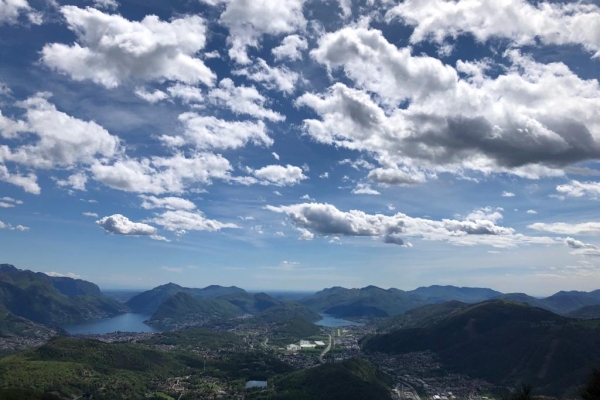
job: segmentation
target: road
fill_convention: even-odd
[[[416,390],[411,385],[404,381],[401,381],[401,384],[406,387],[409,388],[412,393],[414,399],[417,400],[421,400],[421,399]],[[399,393],[400,393],[400,392],[397,386],[395,390]],[[405,397],[403,396],[405,395],[401,394],[402,398]]]
[[[323,357],[330,351],[332,344],[332,337],[331,335],[327,335],[329,336],[329,341],[328,345],[323,351],[320,355],[319,358],[320,363],[324,363]]]
[[[267,344],[269,339],[267,337],[264,342],[263,344],[262,342],[262,347],[263,345],[265,349],[267,348]]]

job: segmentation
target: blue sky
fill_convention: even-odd
[[[524,0],[397,1],[387,0],[287,0],[96,1],[1,0],[0,9],[0,261],[51,274],[81,277],[105,287],[147,288],[171,281],[188,286],[235,285],[249,289],[313,290],[333,286],[359,287],[370,285],[407,289],[434,284],[490,287],[503,291],[546,295],[562,289],[592,290],[600,287],[600,224],[598,220],[600,137],[600,8],[597,2],[528,2]]]

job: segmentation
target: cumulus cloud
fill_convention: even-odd
[[[530,209],[531,210],[527,210],[527,214],[529,214],[533,215],[537,214],[537,211]]]
[[[88,122],[70,116],[59,110],[47,99],[51,96],[47,93],[39,93],[24,101],[15,104],[24,110],[24,120],[14,123],[19,126],[16,130],[4,129],[0,125],[0,136],[9,139],[13,138],[17,133],[29,133],[35,135],[37,141],[19,146],[0,146],[0,162],[12,162],[31,167],[49,169],[58,166],[68,167],[79,163],[90,164],[99,159],[108,159],[116,155],[119,150],[119,139],[111,134],[101,126],[92,121]]]
[[[280,122],[285,120],[284,116],[272,110],[265,108],[266,98],[257,91],[255,87],[238,86],[236,87],[233,81],[229,78],[225,78],[219,82],[219,87],[211,90],[208,97],[215,104],[227,107],[235,114],[245,114],[260,119],[266,119],[271,121]]]
[[[198,211],[194,212],[183,210],[170,210],[158,215],[154,218],[153,218],[148,221],[158,225],[169,231],[173,231],[180,235],[190,231],[210,231],[208,232],[218,231],[224,229],[232,229],[239,228],[236,224],[230,223],[225,223],[215,220],[207,219],[202,212]]]
[[[251,61],[247,54],[247,47],[259,48],[262,35],[277,35],[295,32],[305,27],[306,23],[303,12],[303,6],[306,0],[283,0],[279,1],[263,0],[201,0],[212,5],[225,4],[225,8],[220,17],[220,23],[229,29],[228,41],[230,45],[229,56],[238,63],[249,64]]]
[[[443,45],[447,38],[456,38],[461,35],[472,34],[478,42],[485,42],[493,38],[504,38],[510,40],[515,46],[534,45],[538,41],[546,45],[556,45],[577,44],[582,46],[596,57],[600,56],[600,37],[597,33],[600,29],[600,8],[596,5],[577,2],[553,3],[545,1],[534,4],[525,0],[463,0],[459,1],[439,0],[407,0],[392,8],[386,15],[388,21],[398,17],[415,28],[410,38],[411,43],[417,43],[428,39]]]
[[[0,0],[0,25],[5,24],[16,24],[20,16],[24,14],[27,15],[31,23],[37,24],[41,24],[41,18],[39,14],[34,11],[26,0]]]
[[[503,192],[502,192],[501,196],[504,197],[515,197],[515,194],[511,192],[505,191]]]
[[[311,233],[323,236],[354,236],[379,237],[386,243],[398,244],[407,246],[405,238],[410,237],[420,237],[426,240],[446,241],[458,245],[473,245],[480,244],[498,247],[513,247],[519,244],[553,244],[557,242],[553,239],[546,237],[533,237],[515,233],[513,229],[497,225],[498,220],[502,218],[500,211],[489,208],[478,209],[468,215],[461,220],[452,219],[434,220],[422,218],[416,218],[400,213],[390,216],[379,214],[368,214],[362,211],[356,210],[345,212],[338,210],[334,205],[317,203],[305,203],[288,206],[267,206],[266,209],[278,213],[286,214],[299,229],[307,230]]]
[[[169,98],[169,95],[162,91],[157,89],[151,92],[145,89],[140,87],[135,90],[135,94],[139,97],[143,99],[152,104],[156,103]]]
[[[600,249],[596,246],[592,244],[585,243],[570,237],[569,237],[563,242],[570,248],[574,251],[570,254],[576,255],[598,257],[596,256],[600,256]]]
[[[285,67],[275,67],[269,66],[265,60],[260,58],[253,62],[252,66],[231,71],[235,75],[244,76],[248,79],[259,83],[269,90],[277,90],[289,94],[293,93],[297,82],[299,78],[299,74]]]
[[[376,168],[369,172],[368,178],[378,183],[393,185],[409,185],[422,183],[426,181],[426,177],[425,174],[419,171],[413,171],[408,169],[390,168]]]
[[[323,35],[319,41],[319,46],[311,52],[312,57],[332,70],[340,68],[355,85],[353,89],[338,81],[324,94],[307,93],[298,98],[296,104],[312,109],[320,118],[304,120],[304,131],[318,142],[374,154],[383,167],[407,167],[428,172],[449,172],[462,174],[466,171],[475,171],[486,174],[506,172],[529,178],[564,175],[563,168],[575,163],[600,157],[600,144],[592,133],[600,127],[600,115],[594,112],[600,105],[600,87],[597,80],[581,79],[562,63],[541,64],[515,50],[507,51],[504,56],[509,65],[502,74],[487,76],[487,63],[458,61],[455,68],[431,57],[411,54],[411,48],[399,48],[388,42],[380,31],[358,27],[348,27]]]
[[[61,187],[69,187],[74,190],[85,191],[86,189],[86,184],[88,179],[87,175],[83,172],[79,172],[69,176],[66,180],[62,180],[58,179],[56,180],[56,184]]]
[[[296,34],[287,36],[283,39],[280,45],[272,49],[272,52],[276,60],[280,60],[287,59],[291,61],[298,60],[302,60],[302,52],[308,49],[308,43],[306,39]]]
[[[141,222],[132,222],[126,217],[120,214],[113,214],[115,215],[107,216],[95,222],[100,226],[109,234],[133,236],[152,236],[157,234],[157,228]]]
[[[600,182],[582,182],[574,180],[567,184],[557,186],[556,190],[563,195],[569,197],[574,197],[578,198],[582,197],[586,197],[594,199],[598,199],[600,196]]]
[[[300,167],[289,165],[284,166],[278,165],[271,165],[255,170],[251,170],[252,175],[258,179],[260,183],[266,185],[285,186],[289,186],[297,184],[304,180],[309,178],[304,174]]]
[[[363,183],[358,183],[356,187],[352,190],[352,193],[356,194],[375,195],[380,195],[380,192],[374,189],[372,189],[370,185]]]
[[[145,209],[150,209],[163,208],[171,210],[194,210],[197,206],[189,200],[177,197],[167,197],[159,198],[152,196],[141,195],[140,197],[143,201],[141,207]]]
[[[179,98],[183,104],[192,104],[196,105],[203,102],[204,96],[201,89],[197,87],[180,83],[177,83],[167,89],[171,97],[175,98]]]
[[[94,7],[101,9],[104,9],[115,10],[119,7],[119,3],[115,0],[93,0]]]
[[[96,213],[92,212],[83,212],[82,215],[88,217],[98,218],[100,216]]]
[[[82,9],[74,6],[64,6],[60,8],[69,28],[77,37],[76,43],[69,45],[58,43],[46,44],[42,50],[42,62],[53,70],[67,75],[75,81],[89,80],[109,88],[114,88],[129,80],[160,81],[164,80],[179,81],[189,84],[202,83],[211,87],[216,75],[195,55],[204,48],[206,40],[206,29],[205,22],[200,16],[187,16],[173,19],[169,22],[161,21],[156,15],[149,15],[140,21],[130,21],[119,15],[110,15],[93,8]]]
[[[259,146],[262,145],[269,146],[273,144],[273,140],[267,135],[267,130],[263,121],[229,121],[210,116],[204,116],[191,112],[180,114],[179,119],[184,127],[184,131],[181,143],[191,143],[197,148],[202,150],[207,149],[236,149],[244,146],[249,142]],[[167,143],[177,144],[176,137],[164,135],[160,138]]]
[[[229,180],[231,178],[229,174],[232,168],[228,160],[221,156],[210,153],[199,153],[189,157],[179,154],[169,157],[157,157],[136,159],[123,159],[109,165],[97,163],[91,166],[90,170],[96,180],[112,188],[128,192],[146,193],[157,195],[168,193],[181,193],[196,185],[210,185],[213,179]]]
[[[540,231],[566,235],[595,235],[600,234],[600,222],[588,222],[572,224],[560,222],[554,223],[537,223],[529,225],[528,227],[535,230]]]
[[[30,228],[22,225],[18,225],[14,226],[13,225],[9,223],[5,223],[1,221],[0,222],[0,229],[4,229],[21,231],[22,232],[29,231]]]

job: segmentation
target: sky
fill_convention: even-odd
[[[233,285],[253,290],[314,290],[333,286],[411,289],[432,284],[487,287],[502,291],[546,295],[559,291],[600,289],[600,167],[600,3],[514,0],[153,0],[0,0],[0,261],[25,269],[86,279],[106,288],[149,288],[171,281],[189,287]]]

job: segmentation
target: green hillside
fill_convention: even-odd
[[[183,349],[199,348],[215,350],[221,350],[225,348],[233,348],[244,344],[237,335],[227,332],[218,332],[197,328],[188,328],[180,330],[164,332],[145,341],[143,343],[150,345],[162,345],[177,346]]]
[[[427,305],[410,310],[400,315],[389,318],[380,323],[379,328],[380,331],[391,331],[401,329],[423,328],[433,326],[442,321],[453,313],[468,307],[467,304],[457,301],[451,301],[443,303]]]
[[[600,305],[592,305],[590,306],[585,306],[577,309],[564,315],[570,318],[585,319],[600,319]]]
[[[202,289],[190,288],[186,288],[173,283],[169,283],[138,294],[127,301],[127,306],[135,312],[139,313],[152,314],[157,311],[161,304],[170,297],[181,292],[188,294],[197,299],[207,299],[236,294],[241,293],[246,293],[244,290],[236,287],[209,286]]]
[[[196,319],[212,320],[233,318],[242,314],[240,309],[227,301],[222,299],[209,299],[199,300],[184,292],[179,292],[165,300],[147,322],[152,325],[157,325],[165,327],[171,326]]]
[[[404,329],[385,334],[376,335],[363,343],[363,350],[393,353],[402,353],[431,350],[437,353],[445,366],[450,370],[485,379],[493,383],[511,386],[523,382],[530,384],[547,394],[562,395],[565,389],[583,382],[591,366],[600,364],[600,331],[595,324],[585,324],[521,303],[498,301],[490,301],[469,306],[452,314],[432,326],[413,329]]]
[[[43,274],[20,270],[4,263],[0,268],[0,303],[13,314],[33,321],[50,325],[58,325],[117,315],[128,310],[126,306],[102,294],[97,286],[89,282],[67,278],[54,278]]]
[[[263,323],[287,321],[292,318],[301,318],[313,322],[320,320],[321,316],[317,313],[302,305],[303,304],[288,302],[290,303],[282,303],[276,306],[271,307],[255,316],[254,321]]]
[[[317,367],[291,373],[283,377],[274,379],[272,383],[275,388],[275,393],[266,398],[276,400],[386,400],[391,399],[389,382],[386,376],[371,363],[363,359],[352,359],[341,363],[321,365]]]
[[[264,293],[260,293],[252,294],[244,292],[241,292],[219,297],[220,298],[228,301],[242,310],[245,314],[256,314],[264,311],[272,307],[283,304],[281,302]]]

